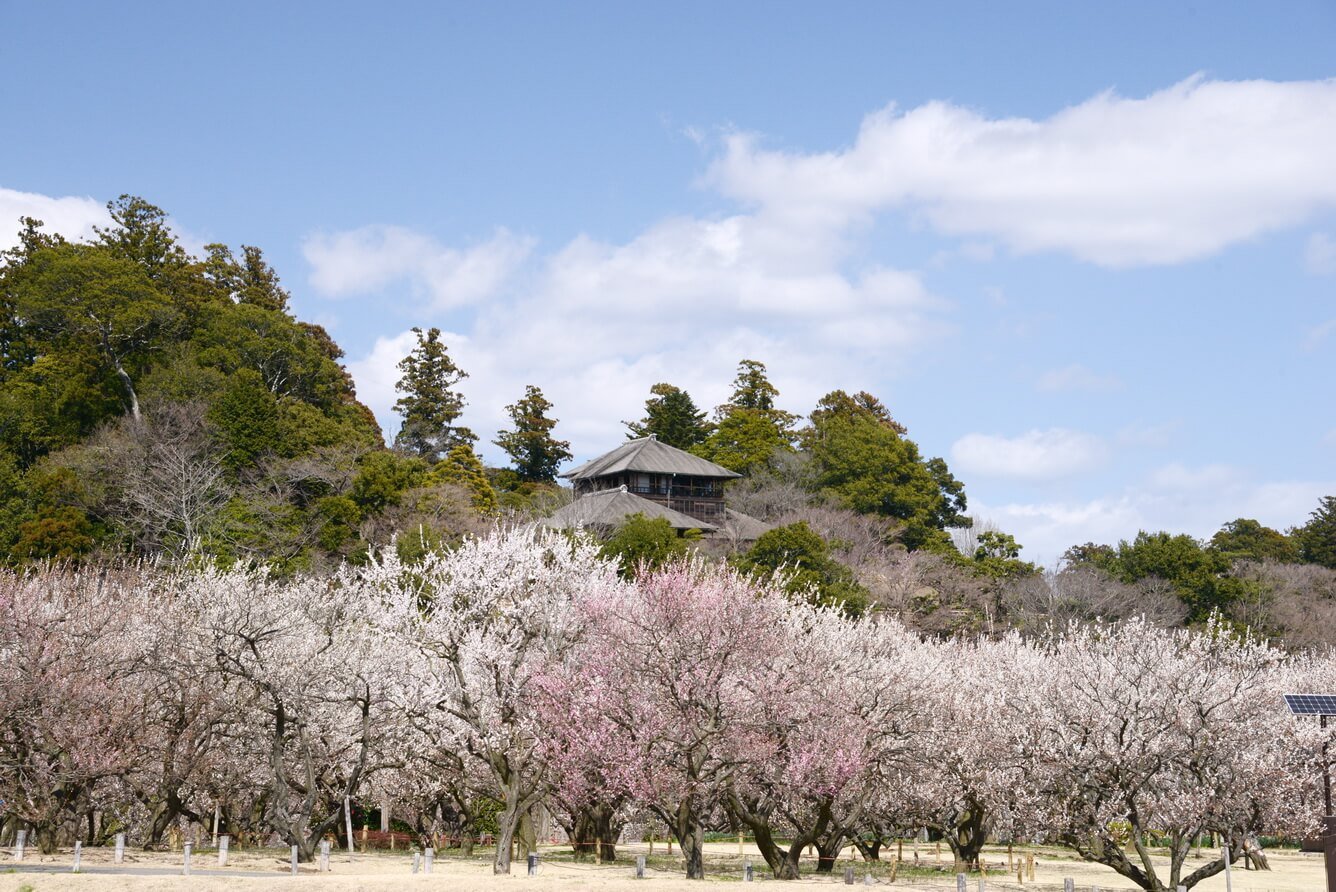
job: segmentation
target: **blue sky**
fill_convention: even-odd
[[[167,208],[188,243],[260,244],[290,289],[298,315],[324,323],[345,348],[362,396],[391,429],[395,363],[411,345],[411,326],[441,326],[465,370],[469,423],[489,435],[528,382],[543,386],[580,458],[608,449],[660,379],[686,387],[705,408],[724,400],[738,359],[766,361],[787,408],[804,413],[828,389],[868,389],[882,398],[928,454],[944,456],[966,484],[972,512],[1018,535],[1029,558],[1051,563],[1068,544],[1128,538],[1144,527],[1209,536],[1222,522],[1245,515],[1282,528],[1302,522],[1322,494],[1336,493],[1336,100],[1336,7],[1330,3],[914,4],[378,4],[2,4],[4,138],[0,140],[0,243],[26,212],[73,236],[100,221],[102,202],[128,191]]]

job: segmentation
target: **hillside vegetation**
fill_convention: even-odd
[[[400,364],[400,430],[389,448],[371,412],[358,400],[340,348],[323,328],[294,318],[279,278],[256,246],[206,245],[203,258],[189,255],[166,223],[165,212],[140,198],[124,196],[108,204],[112,224],[79,244],[46,232],[39,221],[24,219],[18,246],[0,257],[0,565],[148,559],[267,566],[281,573],[326,572],[396,538],[405,558],[487,529],[497,520],[545,513],[570,497],[555,478],[571,444],[554,438],[553,406],[533,384],[507,409],[514,426],[492,440],[512,459],[510,468],[486,468],[474,449],[479,436],[458,422],[466,404],[457,387],[464,378],[436,328],[416,329],[418,343]],[[730,505],[775,527],[743,550],[685,540],[641,517],[617,532],[604,549],[626,565],[660,566],[691,548],[704,548],[756,577],[783,570],[790,593],[847,610],[892,612],[929,635],[1038,627],[1050,622],[1145,614],[1162,625],[1199,624],[1218,611],[1229,621],[1302,646],[1336,639],[1336,497],[1324,497],[1309,518],[1284,533],[1243,517],[1226,523],[1208,542],[1172,532],[1146,531],[1118,544],[1078,544],[1049,572],[1022,560],[1016,538],[968,514],[965,486],[940,458],[926,456],[876,395],[833,390],[804,417],[782,410],[763,362],[742,359],[729,400],[707,414],[680,388],[664,381],[651,388],[642,419],[626,422],[629,437],[651,435],[743,474],[729,489]]]

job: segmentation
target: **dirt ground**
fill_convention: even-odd
[[[262,874],[257,876],[220,876],[213,851],[195,853],[191,877],[180,876],[182,854],[127,851],[125,863],[114,866],[111,849],[86,849],[82,855],[83,874],[71,874],[72,854],[68,849],[49,857],[30,850],[22,863],[14,863],[9,852],[0,853],[0,892],[98,892],[116,890],[234,890],[252,892],[309,887],[336,892],[376,892],[406,889],[448,889],[452,892],[496,892],[507,889],[528,892],[572,892],[583,889],[614,890],[651,887],[662,892],[698,890],[702,884],[685,880],[659,843],[644,881],[633,878],[634,855],[647,853],[643,845],[620,846],[617,864],[599,865],[570,861],[567,849],[555,847],[541,860],[538,877],[527,877],[524,863],[517,863],[511,876],[493,877],[488,861],[447,856],[436,859],[432,875],[412,874],[412,856],[407,853],[381,853],[331,856],[331,871],[321,875],[313,865],[302,865],[299,876],[291,877],[288,856],[277,850],[232,851],[226,870]],[[1007,850],[990,847],[984,854],[991,867],[985,878],[986,890],[1062,890],[1064,877],[1074,878],[1077,890],[1126,890],[1136,888],[1107,868],[1073,860],[1058,850],[1037,849],[1035,878],[1018,887],[1014,872],[1006,877]],[[865,864],[857,859],[842,861],[833,877],[814,877],[812,864],[803,878],[786,886],[842,884],[844,867],[853,866],[858,885],[870,872],[876,885],[903,890],[953,890],[957,887],[949,864],[938,863],[934,846],[921,847],[918,870],[904,870],[890,883],[888,864]],[[1233,870],[1233,892],[1323,892],[1324,878],[1321,856],[1285,851],[1268,853],[1273,869],[1265,872]],[[743,858],[751,858],[757,881],[775,885],[753,847],[740,857],[735,843],[714,843],[707,846],[707,883],[741,881]],[[1216,876],[1195,888],[1209,892],[1226,890],[1224,876]],[[979,888],[979,876],[973,873],[966,883],[970,892]],[[909,845],[904,852],[907,863],[913,864]],[[136,876],[135,871],[171,872]]]

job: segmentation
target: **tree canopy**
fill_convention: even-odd
[[[521,481],[532,483],[554,483],[561,464],[572,459],[569,442],[555,439],[551,434],[558,420],[547,417],[553,406],[538,387],[528,384],[523,398],[505,408],[513,423],[513,430],[500,432],[494,443],[510,456],[516,472]]]
[[[676,448],[691,451],[705,442],[713,430],[713,426],[706,419],[706,413],[698,408],[687,392],[667,383],[657,383],[651,387],[651,397],[645,401],[645,417],[636,422],[623,422],[628,430],[628,437],[636,438],[654,435],[659,441]]]

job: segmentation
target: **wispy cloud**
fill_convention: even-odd
[[[404,227],[373,225],[347,231],[314,233],[304,239],[302,251],[311,268],[310,282],[320,295],[337,298],[377,292],[389,286],[404,282],[434,309],[449,309],[475,304],[495,294],[527,257],[534,243],[531,239],[519,237],[504,229],[498,229],[489,240],[464,248],[448,248],[430,237]]]
[[[1134,537],[1139,531],[1185,533],[1201,539],[1209,538],[1225,523],[1240,517],[1254,518],[1281,531],[1304,521],[1322,497],[1336,490],[1336,480],[1255,480],[1241,468],[1217,464],[1197,467],[1177,464],[1156,469],[1146,477],[1111,494],[1083,501],[1050,501],[985,504],[973,499],[970,507],[994,520],[1003,529],[1014,534],[1023,545],[1026,558],[1050,566],[1070,546],[1090,542],[1112,544]]]
[[[1035,481],[1052,480],[1090,471],[1104,464],[1108,456],[1108,449],[1102,439],[1088,433],[1060,428],[1033,430],[1015,437],[978,433],[967,434],[953,444],[951,452],[955,467],[960,471],[974,475]]]
[[[1296,224],[1336,204],[1336,128],[1336,80],[1306,82],[1216,81],[1195,77],[1141,99],[1104,93],[1043,120],[1020,118],[991,119],[951,103],[933,102],[903,112],[893,106],[865,118],[853,146],[839,151],[800,153],[767,150],[754,135],[738,134],[728,138],[726,154],[713,166],[709,180],[725,193],[773,215],[824,219],[831,226],[856,224],[882,209],[899,206],[917,212],[942,234],[997,238],[1018,252],[1061,251],[1109,267],[1176,263],[1208,256],[1233,243]]]
[[[1315,275],[1328,275],[1336,273],[1336,240],[1324,232],[1317,232],[1310,235],[1305,245],[1305,266],[1307,271]]]
[[[27,216],[43,221],[46,231],[60,234],[70,240],[80,240],[93,236],[93,226],[107,226],[111,221],[103,203],[87,197],[52,197],[40,194],[17,191],[0,187],[0,251],[18,244],[19,218]]]
[[[1099,374],[1079,363],[1044,372],[1035,383],[1038,390],[1045,392],[1082,392],[1095,393],[1116,391],[1122,387],[1122,381],[1114,374]]]

